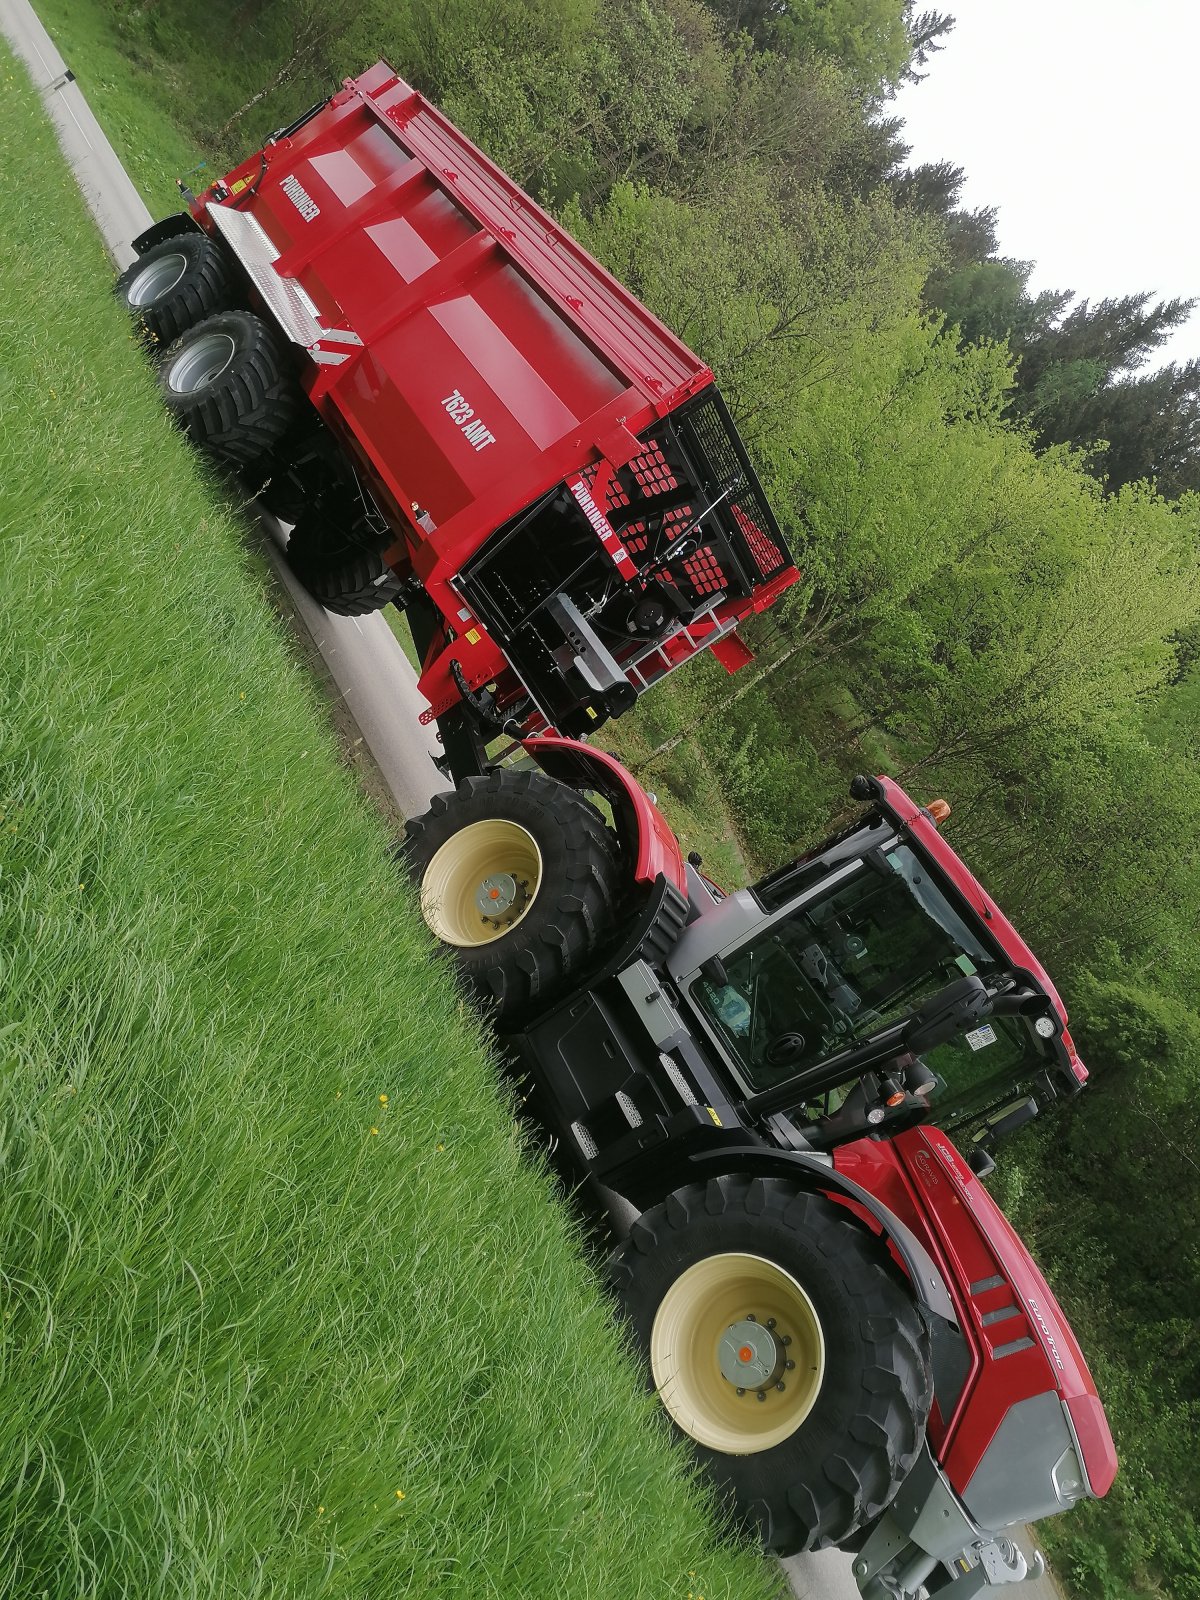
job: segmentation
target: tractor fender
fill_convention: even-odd
[[[687,897],[686,869],[679,841],[652,799],[621,763],[608,753],[571,739],[548,736],[525,739],[522,747],[546,774],[576,788],[597,790],[612,806],[617,830],[635,864],[633,877],[637,883],[653,884],[660,876]]]
[[[870,1191],[833,1168],[815,1152],[765,1150],[760,1144],[740,1147],[723,1147],[692,1153],[687,1164],[692,1174],[700,1180],[731,1173],[787,1178],[834,1196],[839,1194],[856,1203],[880,1226],[884,1238],[892,1244],[910,1278],[916,1299],[929,1314],[957,1328],[958,1318],[944,1277],[932,1257],[911,1229]]]

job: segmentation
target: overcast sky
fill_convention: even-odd
[[[918,7],[950,11],[957,23],[944,49],[930,60],[925,81],[903,88],[895,101],[915,163],[947,158],[966,170],[965,207],[998,206],[1000,253],[1036,263],[1032,289],[1069,288],[1092,300],[1150,289],[1159,297],[1200,297],[1200,135],[1197,86],[1200,69],[1200,0],[919,0]],[[1200,308],[1159,359],[1200,358]]]

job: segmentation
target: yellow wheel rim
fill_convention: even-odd
[[[479,947],[503,937],[526,916],[537,894],[542,876],[542,857],[537,842],[525,828],[504,819],[486,819],[459,830],[437,850],[422,877],[420,895],[422,914],[433,933],[443,942],[459,948]]]
[[[825,1373],[825,1347],[820,1323],[808,1294],[792,1276],[770,1260],[749,1254],[729,1253],[710,1256],[685,1271],[668,1290],[655,1316],[650,1339],[651,1370],[660,1399],[677,1425],[699,1444],[729,1455],[748,1455],[775,1447],[794,1433],[815,1405]]]

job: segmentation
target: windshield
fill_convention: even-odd
[[[690,993],[755,1091],[767,1088],[906,1016],[932,994],[964,974],[995,980],[1006,969],[1000,957],[986,947],[941,891],[931,873],[908,845],[897,842],[859,862],[851,873],[723,959],[728,981],[722,985],[700,977]],[[1015,1075],[1045,1061],[1038,1039],[1024,1019],[999,1016],[928,1053],[927,1062],[951,1091],[960,1092],[983,1076]],[[777,1045],[783,1035],[791,1036],[785,1052]]]

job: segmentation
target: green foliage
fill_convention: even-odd
[[[794,0],[774,13],[768,32],[772,42],[787,53],[808,53],[827,56],[841,62],[865,91],[874,91],[901,78],[910,60],[911,46],[904,18],[904,7],[896,0]]]

